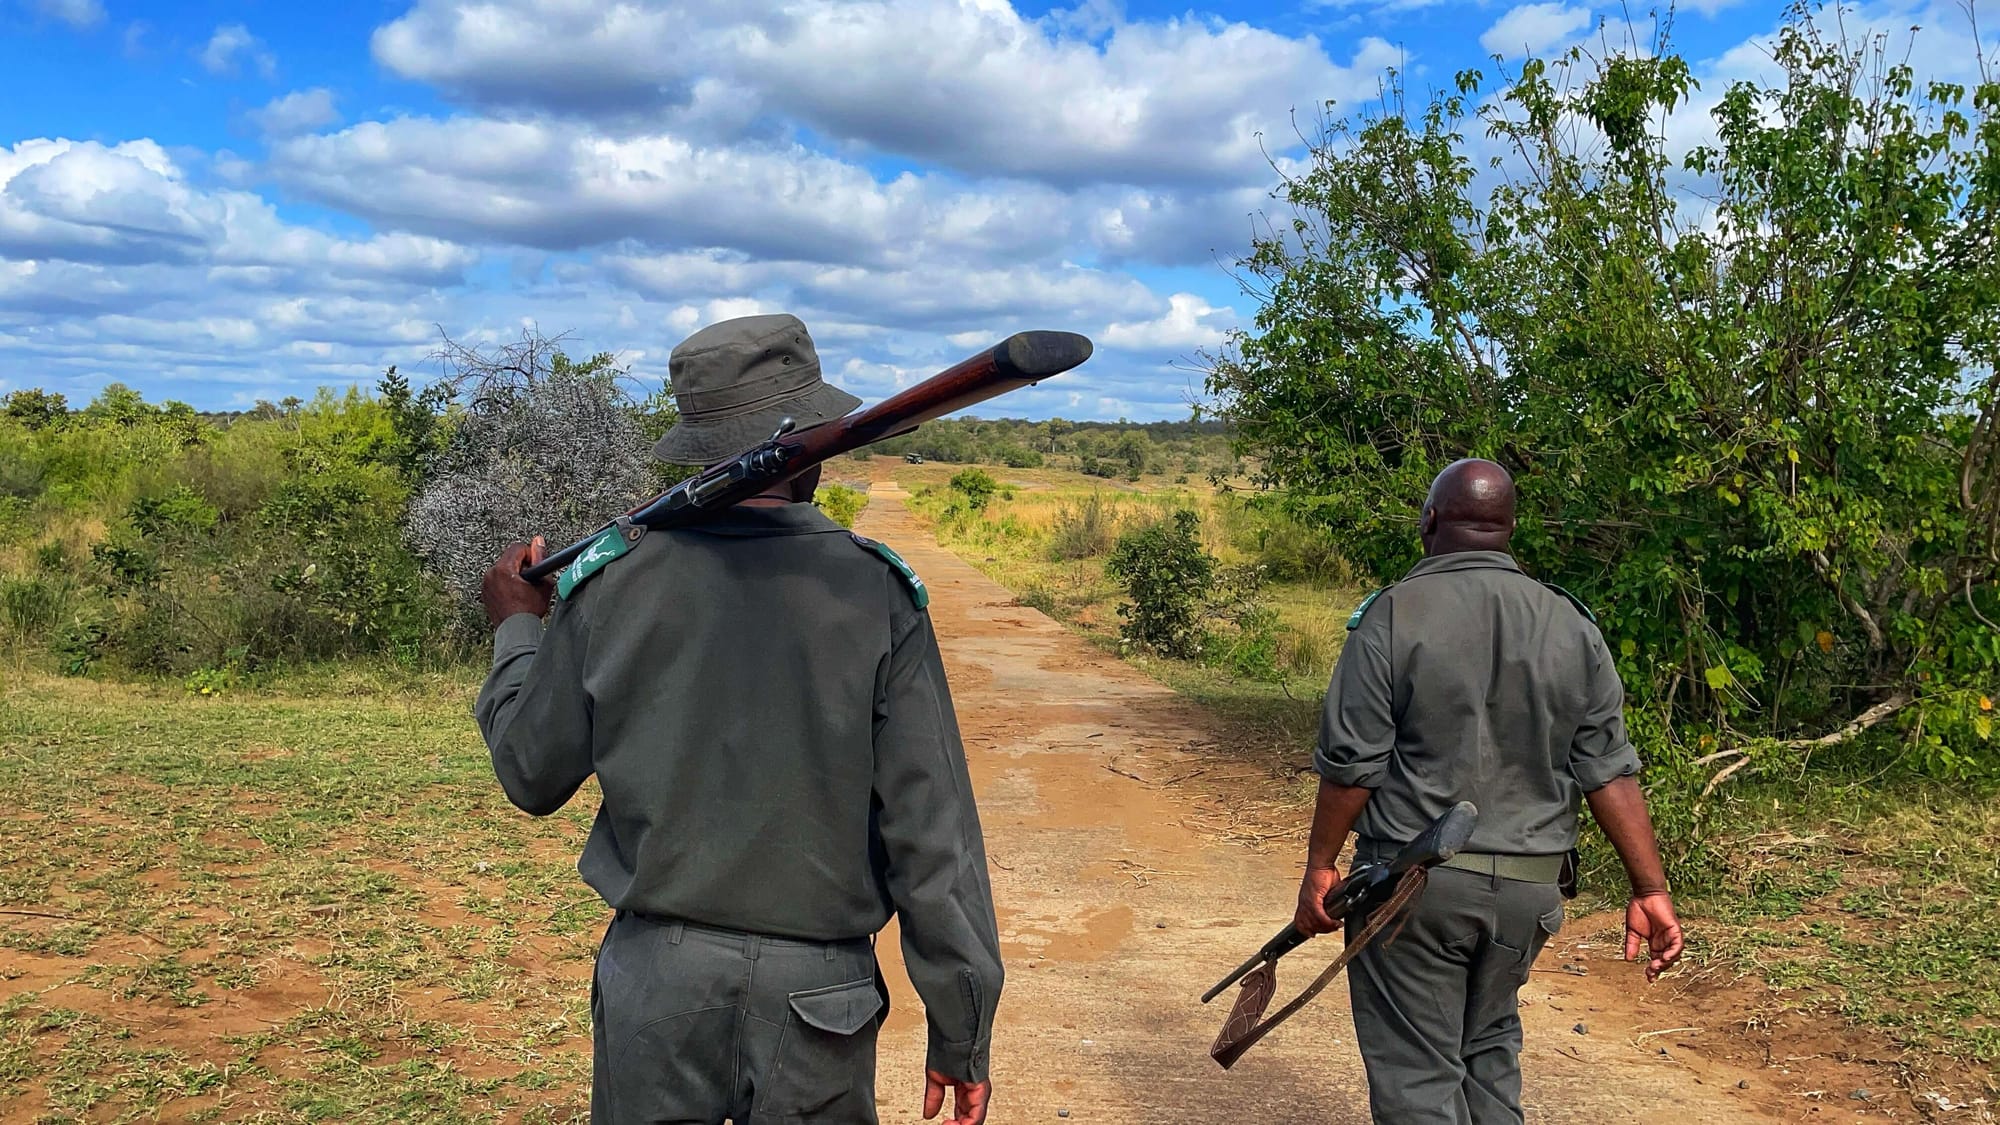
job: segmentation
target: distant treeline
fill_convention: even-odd
[[[967,418],[933,421],[914,433],[872,446],[876,454],[895,456],[915,455],[938,462],[995,465],[1013,468],[1059,467],[1075,469],[1092,476],[1136,480],[1145,475],[1192,478],[1210,474],[1232,475],[1237,469],[1225,423],[1209,421],[1150,422],[1074,422],[1058,418],[1042,421]]]

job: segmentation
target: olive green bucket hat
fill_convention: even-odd
[[[705,327],[674,348],[669,357],[669,377],[680,419],[653,448],[656,457],[672,464],[705,466],[731,458],[770,438],[785,418],[792,418],[802,430],[839,418],[861,404],[859,399],[823,381],[816,351],[803,323],[787,313],[730,319]]]

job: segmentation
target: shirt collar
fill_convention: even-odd
[[[710,534],[729,536],[776,536],[838,532],[847,530],[822,513],[816,506],[806,503],[790,503],[777,506],[733,506],[685,529]]]
[[[1499,551],[1463,551],[1428,557],[1420,561],[1406,573],[1405,580],[1428,574],[1448,573],[1480,569],[1496,569],[1520,573],[1520,567],[1510,554]]]

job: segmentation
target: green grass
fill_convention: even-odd
[[[2000,791],[1989,785],[1943,786],[1914,779],[1850,776],[1837,765],[1795,781],[1765,781],[1729,792],[1717,818],[1734,826],[1718,846],[1730,872],[1718,885],[1687,897],[1686,909],[1696,918],[1706,960],[1762,976],[1786,1008],[1826,1014],[1884,1034],[1908,1052],[1915,1065],[1942,1059],[1967,1069],[1992,1092],[2000,1092],[2000,896]]]
[[[141,1120],[402,1121],[582,1120],[588,1069],[587,971],[604,911],[573,871],[591,801],[542,822],[512,811],[498,791],[470,716],[474,673],[427,675],[328,669],[274,689],[203,700],[176,688],[112,685],[14,672],[0,691],[0,783],[11,809],[1,826],[0,909],[58,916],[0,915],[0,1103],[35,1107],[40,1122]]]

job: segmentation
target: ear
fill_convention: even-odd
[[[1437,508],[1428,505],[1423,511],[1420,521],[1420,535],[1427,538],[1435,533],[1438,521]]]

